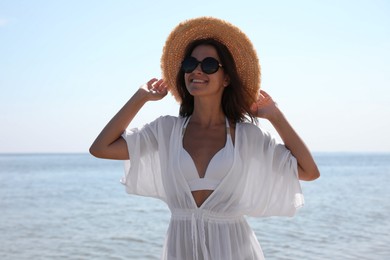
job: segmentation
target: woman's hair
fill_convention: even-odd
[[[200,45],[206,45],[213,46],[216,50],[225,73],[229,76],[230,82],[228,86],[224,88],[222,96],[222,108],[227,118],[235,123],[249,120],[252,122],[257,122],[257,119],[251,114],[250,107],[255,100],[243,85],[238,75],[234,60],[230,52],[226,46],[213,39],[201,39],[194,41],[187,46],[184,57],[189,57],[195,48]],[[176,80],[176,85],[178,93],[182,101],[180,106],[179,115],[185,117],[192,115],[194,108],[194,98],[188,91],[185,84],[184,73],[181,69],[178,73]]]

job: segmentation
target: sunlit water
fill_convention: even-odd
[[[123,162],[95,159],[86,154],[63,154],[61,155],[0,155],[0,259],[102,259],[159,259],[170,215],[169,211],[163,202],[153,199],[127,195],[119,181],[123,173]],[[248,219],[257,236],[267,259],[285,260],[306,259],[312,260],[323,259],[390,259],[390,154],[344,154],[329,153],[315,155],[322,175],[316,182],[302,183],[306,204],[294,218],[286,218]]]

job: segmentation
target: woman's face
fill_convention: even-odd
[[[207,74],[202,71],[200,63],[194,71],[184,74],[186,87],[189,92],[194,98],[198,97],[209,96],[213,96],[217,98],[221,98],[224,89],[229,83],[228,76],[224,72],[223,68],[219,68],[218,71],[212,74]],[[195,58],[199,61],[203,61],[206,57],[211,57],[217,60],[221,63],[216,50],[213,46],[209,45],[200,45],[195,48],[191,54],[191,56]]]

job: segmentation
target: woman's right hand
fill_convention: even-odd
[[[166,96],[168,92],[167,86],[163,79],[159,79],[153,78],[141,86],[140,89],[145,94],[148,101],[155,101],[160,100]]]
[[[139,89],[122,108],[110,121],[97,137],[90,149],[90,153],[98,158],[115,159],[129,159],[128,149],[125,141],[121,136],[122,134],[135,116],[147,101],[152,101],[159,100],[165,97],[168,91],[166,85],[162,79],[153,78],[139,88]]]

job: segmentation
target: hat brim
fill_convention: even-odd
[[[211,17],[200,17],[182,22],[171,32],[166,41],[161,58],[161,66],[163,79],[166,81],[169,90],[178,102],[182,102],[176,87],[176,78],[180,69],[181,63],[184,58],[186,48],[192,41],[211,38],[225,45],[231,53],[234,59],[239,77],[244,86],[254,99],[257,97],[260,87],[261,75],[258,57],[252,43],[246,35],[237,27],[223,20]]]

